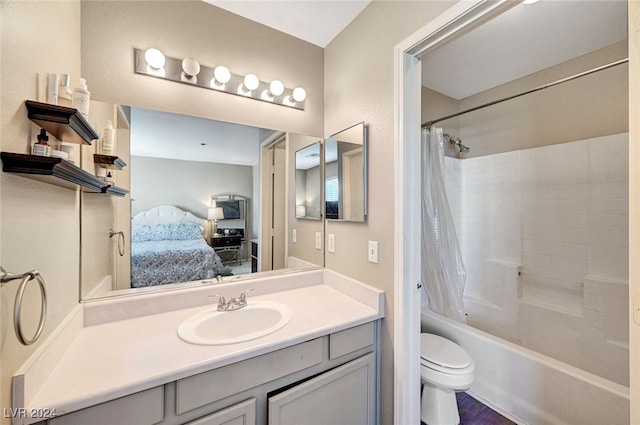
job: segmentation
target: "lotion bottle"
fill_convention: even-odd
[[[68,107],[72,107],[72,102],[73,94],[71,89],[69,86],[70,82],[70,78],[69,74],[61,74],[60,77],[58,91],[58,105]]]
[[[103,130],[101,146],[102,154],[107,155],[113,155],[115,150],[114,130],[113,128],[112,121],[108,119],[107,123],[107,127]]]
[[[47,102],[51,104],[57,105],[58,101],[58,91],[59,85],[58,74],[53,73],[49,73],[48,76],[47,98]]]
[[[89,120],[90,93],[87,88],[86,81],[84,78],[80,78],[78,87],[75,88],[73,92],[72,107],[77,109],[81,113],[85,119]]]

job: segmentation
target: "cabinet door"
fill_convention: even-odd
[[[329,424],[352,425],[375,424],[375,358],[373,352],[300,384],[275,396],[268,398],[269,425],[325,425]]]
[[[240,403],[239,403],[186,424],[185,425],[256,425],[256,400],[253,398]]]

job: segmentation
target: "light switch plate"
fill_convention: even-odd
[[[315,232],[315,248],[319,250],[323,249],[322,248],[322,233],[320,232]]]
[[[374,263],[378,263],[378,241],[369,241],[368,244],[368,261]]]
[[[293,229],[292,230],[292,241],[293,243],[297,243],[297,233],[295,228]]]
[[[327,248],[329,253],[335,253],[335,234],[328,234],[328,246]]]

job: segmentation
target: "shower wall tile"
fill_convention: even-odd
[[[486,331],[534,349],[623,384],[628,384],[628,372],[621,364],[628,360],[628,229],[628,133],[532,149],[462,160],[448,159],[453,165],[447,165],[447,189],[468,274],[465,295],[472,296],[470,324]]]

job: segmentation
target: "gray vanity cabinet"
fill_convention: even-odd
[[[377,413],[377,363],[376,358],[378,325],[375,321],[313,339],[187,377],[147,390],[51,419],[48,425],[280,425],[375,424]]]
[[[375,363],[373,354],[369,354],[356,360],[334,369],[270,398],[268,402],[269,412],[269,425],[286,425],[367,424],[375,424]]]

